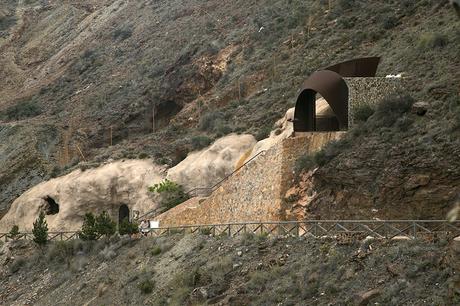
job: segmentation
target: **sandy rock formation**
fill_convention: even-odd
[[[85,171],[77,170],[67,175],[40,184],[32,188],[19,197],[12,205],[9,211],[0,221],[0,232],[8,232],[14,223],[18,225],[21,231],[30,231],[33,223],[42,209],[47,213],[46,217],[50,231],[70,231],[80,229],[84,214],[88,212],[98,213],[104,210],[109,212],[115,220],[118,220],[120,206],[126,204],[131,211],[136,210],[142,213],[155,207],[155,201],[148,192],[147,187],[162,180],[164,176],[164,170],[149,160],[129,160],[125,161],[118,161],[93,169],[89,169]]]
[[[255,138],[251,135],[241,135],[231,134],[219,139],[209,147],[197,152],[190,153],[187,158],[176,166],[170,169],[167,174],[168,179],[172,180],[184,186],[185,190],[190,190],[199,187],[210,187],[232,172],[239,158],[256,144]]]
[[[251,151],[242,156],[237,166],[239,166],[249,159],[253,157],[261,151],[265,151],[272,147],[276,144],[292,135],[294,131],[293,124],[295,108],[289,108],[284,117],[278,120],[275,124],[275,129],[270,133],[269,137],[258,142]],[[332,110],[327,102],[324,98],[320,97],[316,102],[316,115],[320,117],[326,117],[335,116]]]

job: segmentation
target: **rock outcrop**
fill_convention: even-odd
[[[168,179],[172,180],[182,185],[187,190],[203,187],[208,187],[212,186],[234,170],[237,162],[244,153],[252,148],[256,143],[255,138],[251,135],[240,135],[232,134],[219,139],[210,146],[200,151],[190,153],[186,159],[168,171]]]
[[[14,201],[9,211],[0,221],[0,232],[8,232],[13,225],[18,225],[21,231],[30,231],[34,222],[40,211],[45,211],[48,225],[50,231],[71,231],[80,229],[84,214],[88,212],[99,213],[105,210],[111,215],[113,219],[118,220],[120,206],[124,204],[132,211],[144,212],[155,207],[156,203],[147,189],[150,185],[161,181],[165,175],[162,168],[154,164],[149,160],[129,160],[125,161],[118,161],[93,169],[83,170],[76,170],[69,174],[37,185],[26,192]]]

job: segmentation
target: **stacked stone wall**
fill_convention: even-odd
[[[265,152],[241,169],[227,180],[216,190],[212,194],[209,198],[194,204],[189,203],[185,206],[181,205],[159,216],[160,226],[169,226],[191,224],[208,224],[238,222],[265,221],[273,221],[280,220],[280,210],[281,206],[280,191],[281,185],[282,143],[279,143]]]
[[[349,123],[348,121],[349,127],[353,126],[354,120],[353,116],[356,108],[365,104],[374,105],[384,98],[391,94],[401,90],[404,88],[404,79],[398,78],[363,78],[355,77],[353,78],[344,78],[349,88],[349,107],[348,111]]]
[[[319,150],[326,144],[343,136],[345,132],[313,132],[306,133],[300,137],[288,138],[279,143],[248,164],[222,184],[208,199],[193,199],[159,216],[160,226],[167,226],[227,223],[238,222],[277,221],[287,220],[286,212],[289,208],[284,199],[286,192],[292,185],[294,181],[294,167],[298,158],[305,154],[311,154]]]

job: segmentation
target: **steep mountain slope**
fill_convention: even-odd
[[[2,305],[164,305],[386,305],[458,305],[459,298],[457,253],[444,241],[429,243],[422,241],[395,241],[385,242],[369,239],[359,242],[331,239],[268,238],[252,235],[231,238],[223,237],[211,237],[199,235],[174,235],[166,237],[135,240],[125,237],[91,243],[78,241],[52,243],[39,251],[36,246],[21,241],[11,242],[0,248],[0,299]]]
[[[410,126],[410,136],[394,130],[407,139],[408,146],[418,146],[419,131],[432,126],[438,136],[432,145],[441,148],[436,160],[448,160],[456,152],[448,148],[456,145],[458,129],[459,44],[460,36],[458,23],[447,7],[447,1],[321,1],[279,0],[245,1],[124,0],[108,1],[85,0],[75,1],[9,1],[0,3],[0,209],[6,209],[14,198],[30,186],[66,171],[81,161],[96,163],[109,158],[137,157],[140,153],[150,155],[162,163],[174,164],[183,159],[188,151],[203,145],[203,136],[212,139],[233,132],[249,132],[262,138],[277,118],[293,105],[299,85],[312,71],[338,61],[364,55],[382,55],[383,59],[379,75],[403,72],[408,76],[410,94],[431,104],[428,118]],[[377,155],[388,150],[384,134],[376,132],[375,141],[378,145],[371,148]],[[364,149],[362,140],[350,145],[348,151],[351,156]],[[450,182],[457,177],[458,167],[445,179]],[[375,172],[381,172],[384,164],[374,164]],[[367,179],[363,184],[366,190],[371,188]],[[439,167],[437,163],[430,163],[428,168]],[[365,162],[373,156],[361,155]],[[396,155],[404,150],[395,148]],[[340,154],[335,160],[340,164]]]

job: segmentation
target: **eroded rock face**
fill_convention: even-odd
[[[114,220],[118,220],[120,206],[126,204],[131,211],[136,210],[142,213],[155,208],[156,201],[148,191],[148,186],[161,181],[165,175],[164,169],[154,164],[149,160],[128,160],[126,161],[117,161],[97,168],[84,171],[77,170],[65,176],[44,182],[30,189],[14,201],[7,214],[0,221],[0,232],[9,231],[12,226],[17,224],[22,232],[31,230],[35,220],[42,209],[47,214],[46,219],[50,231],[71,231],[80,229],[84,214],[88,212],[99,213],[105,210],[110,213]]]
[[[185,190],[190,190],[199,187],[210,187],[232,172],[235,168],[237,162],[243,154],[252,148],[256,143],[255,138],[251,135],[240,135],[232,134],[219,139],[209,147],[197,152],[190,153],[187,158],[176,166],[170,169],[167,176],[170,180],[174,181],[184,186]]]

